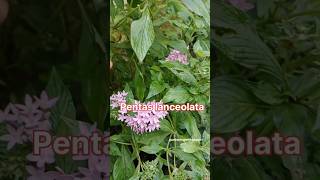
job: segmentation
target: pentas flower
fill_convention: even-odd
[[[38,168],[39,167],[44,167],[45,164],[51,164],[55,162],[55,155],[51,147],[47,148],[44,148],[40,149],[40,155],[36,155],[32,153],[27,156],[27,159],[32,162],[36,162]]]
[[[99,174],[102,173],[104,177],[109,175],[109,157],[106,155],[91,155],[88,160],[88,166],[90,171],[93,172],[98,172]]]
[[[9,133],[9,134],[1,136],[0,139],[0,140],[5,141],[9,142],[8,143],[7,146],[7,150],[13,149],[11,148],[16,144],[23,144],[24,140],[23,135],[24,137],[23,133],[24,129],[22,127],[18,128],[17,129],[9,125],[7,125],[7,130]]]
[[[246,0],[229,0],[227,1],[235,7],[243,11],[247,11],[254,8],[254,5]]]
[[[37,96],[33,97],[37,100],[36,101],[42,110],[47,110],[51,108],[55,105],[58,100],[57,96],[56,98],[49,99],[49,98],[46,92],[45,91],[41,91],[43,92],[41,93],[40,98],[36,97]]]
[[[73,160],[87,160],[88,162],[88,168],[80,168],[80,173],[86,177],[82,179],[97,179],[97,178],[101,179],[101,176],[105,177],[109,176],[109,159],[108,155],[103,154],[101,155],[96,155],[91,152],[88,154],[73,155]],[[82,136],[88,137],[92,136],[94,132],[100,133],[102,135],[108,140],[110,133],[108,132],[101,133],[101,131],[97,128],[96,124],[91,125],[85,122],[79,122],[79,128],[81,137]]]
[[[119,106],[123,103],[126,103],[126,97],[128,94],[127,92],[123,91],[121,92],[116,93],[118,94],[113,94],[110,98],[111,103],[111,107],[114,108],[121,107]]]
[[[91,170],[87,168],[84,168],[80,167],[79,169],[80,173],[85,177],[81,178],[81,180],[104,180],[101,177],[100,173],[99,172],[95,170]]]
[[[44,168],[36,168],[32,166],[26,166],[27,172],[31,175],[26,179],[29,180],[72,180],[76,179],[74,177],[70,175],[66,175],[62,172],[56,171],[50,171],[46,172],[45,173]]]
[[[34,129],[35,130],[44,130],[48,131],[52,128],[49,122],[50,113],[48,109],[53,107],[57,101],[58,98],[49,99],[45,91],[43,91],[40,98],[36,97],[32,98],[28,93],[25,97],[24,104],[11,104],[13,103],[8,104],[4,111],[0,111],[0,122],[7,124],[7,130],[9,134],[0,137],[0,140],[8,142],[7,148],[9,149],[13,148],[15,144],[21,144],[31,142]]]
[[[17,109],[13,104],[9,103],[5,109],[6,110],[2,111],[0,109],[0,122],[7,122],[5,123],[16,121],[18,118],[18,111]]]
[[[145,110],[141,110],[137,109],[133,111],[132,110],[132,114],[125,109],[118,109],[118,120],[119,120],[126,123],[133,131],[139,134],[141,134],[147,132],[151,132],[159,129],[160,127],[160,120],[164,118],[168,113],[167,111]],[[111,96],[111,107],[114,109],[119,108],[122,103],[126,103],[125,98],[127,94],[127,93],[123,91],[124,92],[119,92]],[[135,104],[139,105],[138,104],[150,106],[154,107],[159,106],[164,104],[161,102],[155,102],[155,101],[144,103],[140,103],[139,101],[135,101],[134,105]]]
[[[168,61],[177,61],[183,64],[188,64],[188,60],[186,55],[181,52],[177,50],[172,50],[166,59]]]

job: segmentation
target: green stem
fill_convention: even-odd
[[[172,135],[171,133],[167,144],[166,154],[167,164],[170,180],[171,179],[172,180],[172,175],[170,167],[169,156],[169,150],[170,140],[172,136]]]
[[[127,145],[131,145],[132,147],[132,144],[130,143],[126,143],[124,142],[112,141],[118,144]]]
[[[135,139],[135,135],[131,132],[131,135],[133,143],[133,149],[136,153],[136,155],[138,162],[137,171],[140,171],[141,166],[142,162],[139,154],[139,149],[138,151],[139,148],[137,144]]]

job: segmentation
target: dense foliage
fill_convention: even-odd
[[[320,53],[319,39],[320,27],[319,11],[320,3],[316,0],[265,0],[245,1],[251,5],[229,1],[214,0],[213,30],[214,34],[212,42],[217,52],[217,58],[215,68],[217,75],[213,82],[213,121],[210,128],[215,135],[222,135],[227,137],[234,134],[241,135],[247,130],[254,130],[257,136],[270,136],[276,131],[288,136],[298,136],[303,143],[303,150],[301,156],[275,156],[259,157],[255,156],[241,157],[224,156],[212,157],[211,176],[215,179],[233,179],[272,180],[294,179],[315,180],[320,178],[319,155],[320,89]]]
[[[111,169],[112,178],[116,180],[141,179],[209,179],[208,163],[209,159],[210,122],[209,113],[210,76],[209,47],[209,0],[198,1],[190,0],[170,0],[166,1],[160,0],[131,1],[113,0],[111,4],[111,59],[112,64],[111,75],[111,90],[114,94],[111,99],[112,104],[111,113],[111,135],[110,139]],[[173,104],[197,103],[205,105],[205,111],[181,112],[168,112],[165,117],[149,112],[147,117],[154,116],[155,120],[145,119],[137,116],[142,113],[134,115],[119,111],[117,103],[122,102],[133,103],[134,101]],[[201,141],[188,140],[183,142],[179,141],[171,141],[175,139],[201,139]],[[152,126],[147,128],[150,132],[145,132],[145,126]],[[160,127],[156,126],[159,120]]]

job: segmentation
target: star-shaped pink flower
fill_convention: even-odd
[[[58,99],[57,97],[55,98],[49,99],[49,98],[46,92],[44,91],[43,90],[40,96],[40,98],[36,97],[33,97],[37,100],[36,101],[39,105],[41,109],[46,110],[51,108],[57,103]]]
[[[0,111],[0,122],[13,122],[18,120],[18,116],[19,112],[15,106],[13,104],[9,103],[5,109],[4,111]]]
[[[37,163],[37,167],[44,167],[46,163],[47,164],[51,164],[55,162],[55,155],[52,149],[50,148],[52,147],[48,147],[48,148],[41,149],[40,151],[40,155],[31,154],[30,153],[27,157],[28,160],[32,162],[36,162]]]
[[[24,130],[23,127],[17,128],[17,129],[9,125],[7,125],[7,130],[9,134],[1,136],[0,139],[0,140],[5,141],[9,142],[8,143],[7,146],[7,150],[9,150],[13,148],[15,144],[22,144],[23,142],[23,134]]]

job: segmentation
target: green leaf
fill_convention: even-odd
[[[190,142],[181,143],[180,146],[183,151],[187,153],[193,153],[199,150],[200,149],[200,145],[199,142],[189,141]]]
[[[174,132],[175,132],[175,131],[168,120],[164,119],[160,121],[160,129],[165,132],[171,132],[169,133]]]
[[[189,92],[184,88],[181,86],[177,86],[177,87],[169,89],[169,90],[165,95],[163,98],[163,102],[166,103],[171,102],[181,104],[185,103],[189,100],[190,96]]]
[[[138,58],[140,63],[143,62],[144,59],[146,55],[154,40],[155,36],[152,21],[149,14],[149,10],[147,8],[143,13],[141,18],[137,20],[132,22],[131,27],[131,45],[134,51]]]
[[[166,89],[166,84],[165,84],[162,82],[156,81],[152,81],[150,85],[149,92],[147,98],[148,99],[162,92]]]
[[[182,0],[183,3],[192,11],[198,15],[204,17],[206,22],[209,26],[210,23],[210,20],[209,7],[207,7],[203,1],[204,0]]]
[[[126,83],[124,90],[124,91],[128,93],[127,98],[131,100],[135,99],[134,98],[133,92],[132,91],[128,83]]]
[[[186,66],[181,64],[177,62],[161,61],[162,67],[165,67],[178,77],[178,78],[187,83],[193,85],[195,85],[197,82],[196,78],[194,76]]]
[[[309,118],[308,115],[308,111],[304,106],[295,104],[286,104],[288,105],[283,105],[278,107],[273,110],[273,120],[280,133],[284,136],[298,137],[300,140],[304,139],[305,130],[303,129],[304,123],[307,123]],[[285,155],[281,156],[284,166],[290,169],[291,173],[294,173],[304,171],[304,164],[306,160],[306,154],[302,153],[301,155],[291,156],[293,155]],[[301,152],[305,152],[304,148],[301,141]]]
[[[286,82],[284,77],[284,73],[280,65],[271,51],[255,32],[249,29],[242,29],[243,31],[238,30],[238,34],[232,35],[226,35],[221,37],[215,36],[214,40],[215,46],[225,54],[229,58],[233,61],[249,69],[257,69],[261,73],[269,74],[268,78],[272,77],[284,86]]]
[[[314,69],[312,68],[310,69],[306,69],[303,74],[298,76],[294,76],[289,80],[289,84],[292,92],[293,92],[295,96],[300,98],[311,97],[316,93],[318,93],[318,97],[320,96],[319,92],[320,88],[320,72],[318,69]]]
[[[135,89],[135,93],[139,100],[142,101],[144,99],[145,87],[144,79],[143,75],[139,69],[137,65],[136,68],[134,80]]]
[[[109,155],[114,156],[122,156],[121,152],[117,144],[112,142],[110,144],[110,150]]]
[[[194,51],[198,57],[202,58],[205,57],[209,57],[210,55],[210,50],[209,43],[202,40],[198,40],[198,42],[197,40],[193,47]]]
[[[256,112],[261,110],[257,107],[261,106],[260,102],[256,100],[256,98],[249,89],[243,81],[221,76],[221,77],[215,79],[215,83],[213,85],[213,110],[214,117],[211,126],[211,131],[219,133],[234,132],[241,129],[249,123],[253,119]]]
[[[235,30],[235,31],[239,29],[239,28],[243,28],[247,26],[253,22],[249,22],[249,17],[245,12],[238,10],[228,3],[227,2],[226,4],[224,0],[215,0],[211,3],[213,3],[213,7],[215,7],[213,13],[213,17],[214,21],[212,21],[212,22],[215,27],[221,27]]]
[[[150,145],[144,146],[140,148],[140,150],[149,154],[155,154],[162,150],[162,147],[157,144],[152,144]]]
[[[184,113],[179,113],[177,114],[177,118],[183,120],[182,122],[184,127],[185,127],[188,133],[192,138],[196,139],[200,139],[201,137],[201,135],[197,126],[197,122],[194,116],[189,112],[182,112]]]
[[[126,180],[130,178],[134,173],[134,165],[129,153],[129,152],[125,146],[122,146],[121,150],[122,156],[116,160],[116,161],[113,167],[113,178],[116,180]],[[125,173],[124,171],[125,169]]]
[[[136,138],[139,144],[140,143],[146,145],[155,144],[159,144],[164,141],[165,138],[170,134],[169,132],[165,132],[160,130],[161,131],[156,131],[148,133],[143,134],[141,135],[137,135]]]
[[[175,41],[170,41],[166,44],[168,45],[175,49],[176,49],[184,53],[187,53],[188,51],[188,49],[185,41],[183,40],[173,40]]]
[[[283,102],[284,100],[284,98],[282,98],[282,95],[279,89],[276,88],[276,87],[269,83],[261,82],[262,83],[254,84],[252,85],[252,89],[254,94],[261,100],[266,103],[273,105],[275,104],[279,104]],[[267,92],[269,93],[266,93]]]
[[[268,17],[269,13],[271,13],[271,11],[275,8],[275,4],[274,0],[270,0],[266,1],[262,0],[257,0],[257,8],[258,16],[260,17],[264,17],[264,18]]]
[[[51,111],[50,119],[52,126],[53,130],[57,136],[66,136],[77,135],[78,131],[78,122],[75,120],[76,116],[76,111],[73,102],[71,94],[67,87],[64,84],[62,80],[55,69],[53,67],[48,85],[47,85],[46,89],[48,96],[53,97],[57,97],[59,98],[57,103]],[[63,156],[56,156],[57,165],[61,168],[67,173],[69,173],[76,169],[77,169],[77,165],[72,159],[71,155],[67,155]]]
[[[101,37],[89,19],[85,10],[82,6],[81,1],[79,1],[81,5],[81,12],[85,23],[82,23],[82,30],[81,37],[79,45],[78,57],[78,61],[79,69],[78,67],[79,80],[81,84],[81,96],[83,104],[87,112],[91,122],[97,122],[99,128],[103,128],[107,111],[107,101],[108,99],[106,91],[107,87],[106,83],[107,81],[106,75],[107,70],[105,65],[103,65],[104,53],[105,49],[103,41]]]
[[[50,119],[54,130],[57,130],[57,127],[63,116],[64,117],[72,119],[76,119],[76,113],[75,106],[74,106],[71,94],[68,88],[66,87],[61,78],[57,72],[55,68],[53,68],[50,77],[48,84],[46,88],[46,92],[47,92],[49,97],[57,97],[59,98],[57,103],[51,111]]]

